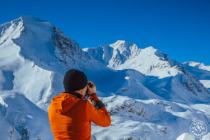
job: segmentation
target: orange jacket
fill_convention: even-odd
[[[53,98],[50,105],[48,109],[48,115],[51,128],[51,130],[55,139],[56,140],[91,140],[91,122],[93,122],[98,125],[103,127],[107,127],[111,124],[111,120],[110,116],[105,107],[99,108],[101,109],[96,109],[93,104],[88,100],[83,99],[85,98],[79,98],[71,94],[63,92]],[[91,95],[91,100],[98,101],[99,101],[98,97],[94,93],[92,97]]]

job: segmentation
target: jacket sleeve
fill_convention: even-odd
[[[97,125],[104,127],[107,127],[111,125],[111,119],[110,115],[106,109],[105,106],[102,107],[98,109],[94,106],[91,102],[87,101],[87,108],[89,119],[89,120],[93,122]],[[96,103],[99,102],[102,102],[97,98],[96,94],[94,98],[96,99],[91,99],[96,101]]]

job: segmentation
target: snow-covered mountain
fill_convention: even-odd
[[[195,77],[207,88],[210,89],[210,66],[206,66],[205,64],[197,62],[191,61],[189,62],[185,62],[184,64],[186,69]]]
[[[140,48],[135,44],[131,44],[121,40],[109,45],[93,48],[80,48],[79,44],[65,36],[59,29],[50,23],[36,18],[28,17],[21,17],[4,24],[0,25],[0,126],[0,139],[4,140],[15,139],[35,139],[50,140],[52,137],[47,119],[47,108],[52,97],[63,90],[62,81],[65,71],[71,68],[76,68],[82,70],[87,74],[88,78],[96,83],[98,93],[106,104],[112,115],[112,124],[110,128],[100,128],[94,125],[92,133],[94,138],[98,140],[108,139],[112,140],[125,139],[155,139],[160,136],[160,139],[173,140],[177,138],[188,136],[188,128],[193,118],[201,119],[208,124],[210,123],[210,104],[209,106],[210,96],[209,91],[199,81],[199,77],[203,80],[203,78],[189,70],[186,66],[172,60],[156,49],[152,47]]]
[[[103,63],[108,67],[117,70],[128,70],[126,69],[134,70],[144,75],[142,82],[144,86],[160,97],[169,100],[177,101],[182,102],[182,101],[187,102],[187,101],[194,102],[198,101],[205,102],[209,102],[209,96],[210,94],[206,88],[190,73],[186,70],[184,66],[175,61],[170,59],[166,54],[162,53],[153,47],[140,48],[135,44],[130,44],[123,40],[119,40],[112,44],[94,48],[84,48],[83,50],[87,52],[96,59]]]
[[[5,91],[4,97],[11,94],[24,95],[17,98],[25,98],[42,110],[46,111],[52,97],[62,91],[63,91],[63,87],[62,83],[64,72],[71,68],[76,68],[85,71],[90,79],[96,83],[97,83],[98,93],[99,95],[108,96],[114,93],[119,94],[117,91],[130,86],[125,78],[128,72],[126,71],[115,71],[107,67],[103,64],[93,58],[81,49],[78,44],[74,41],[65,37],[63,33],[50,23],[35,18],[27,17],[21,17],[10,22],[4,24],[0,26],[0,92],[1,97]],[[27,122],[22,129],[33,132],[38,130],[31,128]],[[40,130],[45,129],[50,135],[49,126],[46,122],[47,129],[44,127],[36,127]],[[145,88],[145,96],[149,99],[153,93],[147,94],[147,90]],[[12,106],[13,104],[3,99],[2,102],[4,101],[8,106]],[[2,114],[2,118],[6,121],[8,117]],[[9,124],[15,129],[16,127],[13,123]],[[134,90],[133,94],[137,94],[138,92]],[[40,134],[41,139],[45,137]],[[47,114],[44,115],[46,121]],[[114,79],[110,79],[111,76]]]
[[[101,46],[103,47],[91,48],[84,48],[83,50],[88,52],[89,54],[105,64],[109,67],[115,69],[119,70],[122,69],[134,69],[146,75],[151,76],[155,76],[161,78],[172,76],[179,74],[178,66],[177,66],[176,62],[169,60],[166,54],[160,53],[158,50],[151,46],[143,49],[139,48],[136,44],[132,43],[127,43],[127,42],[123,40],[119,40],[114,43],[109,45]]]
[[[78,44],[74,41],[67,38],[55,27],[51,24],[47,22],[34,18],[26,17],[21,17],[3,25],[0,27],[1,31],[0,53],[1,83],[0,89],[4,91],[5,90],[11,90],[22,93],[29,99],[36,104],[42,108],[46,108],[46,106],[52,96],[63,90],[63,88],[61,84],[64,72],[70,68],[76,68],[81,69],[90,74],[94,72],[105,70],[111,71],[91,57],[80,48]]]

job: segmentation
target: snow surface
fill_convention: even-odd
[[[31,102],[24,96],[18,93],[12,93],[4,92],[1,96],[8,106],[6,107],[0,107],[1,109],[1,120],[5,120],[9,123],[11,128],[7,130],[13,129],[18,132],[22,139],[25,137],[22,135],[26,134],[32,139],[36,139],[40,138],[44,140],[47,139],[52,139],[52,135],[47,135],[45,134],[50,134],[50,129],[48,121],[47,112],[44,111]],[[8,134],[11,132],[9,131],[6,133]]]
[[[140,48],[134,43],[129,43],[123,40],[119,40],[109,45],[93,48],[87,48],[81,49],[77,42],[68,38],[56,27],[48,22],[30,17],[21,17],[0,26],[0,129],[0,139],[4,140],[11,139],[36,139],[51,140],[52,136],[48,122],[47,111],[48,106],[52,97],[63,90],[62,81],[65,71],[71,68],[76,68],[85,72],[90,80],[94,81],[97,86],[97,92],[100,97],[105,103],[112,116],[112,125],[107,128],[103,128],[93,125],[92,130],[93,140],[124,140],[137,139],[153,140],[158,138],[162,140],[172,140],[176,139],[180,140],[191,139],[189,131],[189,127],[193,119],[199,119],[205,121],[208,125],[210,122],[210,94],[208,89],[208,81],[210,78],[208,68],[202,66],[182,64],[170,59],[166,54],[160,52],[153,47]],[[203,139],[210,139],[210,135],[208,133]],[[206,85],[200,84],[205,80]]]
[[[200,81],[206,88],[210,88],[210,80],[200,80]]]
[[[201,113],[199,108],[197,109],[198,106],[202,107],[202,105],[193,105],[193,107],[187,105],[174,102],[170,102],[156,99],[144,100],[134,100],[128,97],[122,96],[113,95],[108,97],[103,98],[103,100],[107,105],[107,107],[110,112],[112,116],[112,121],[113,119],[112,125],[108,128],[102,128],[97,126],[93,126],[93,134],[96,138],[103,139],[140,139],[138,138],[145,139],[156,139],[157,137],[162,140],[176,139],[177,136],[179,140],[188,140],[188,135],[182,134],[189,131],[189,127],[192,122],[192,119],[200,118],[207,123],[209,123],[209,117],[206,113],[210,110],[205,110],[203,114]],[[193,139],[195,137],[191,134]],[[208,116],[208,118],[205,117]]]
[[[184,64],[187,70],[201,82],[206,88],[210,89],[210,66],[208,66],[203,63],[191,61],[189,62],[185,62]]]

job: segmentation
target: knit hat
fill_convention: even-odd
[[[83,89],[87,84],[88,81],[86,76],[85,73],[79,70],[73,69],[69,69],[71,70],[67,71],[64,77],[63,83],[64,85],[65,92],[71,92],[77,90]]]

